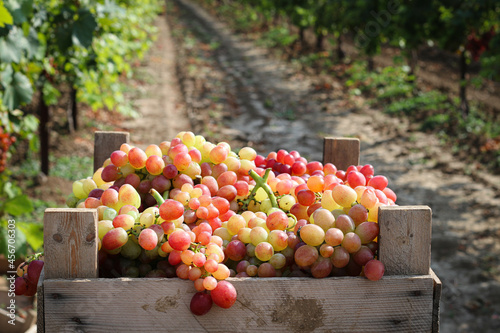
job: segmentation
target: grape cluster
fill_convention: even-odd
[[[319,278],[330,276],[364,276],[371,280],[379,280],[384,272],[384,265],[377,260],[378,206],[395,205],[397,195],[389,188],[387,177],[375,174],[372,165],[351,166],[345,170],[338,170],[332,163],[309,162],[296,151],[289,152],[282,150],[263,156],[250,147],[243,147],[236,154],[226,142],[214,144],[191,132],[181,132],[172,140],[149,146],[144,150],[124,143],[91,177],[73,182],[73,192],[67,200],[68,206],[79,208],[96,208],[98,213],[99,271],[102,277],[176,277],[193,281],[196,292],[192,299],[191,309],[194,314],[201,315],[209,311],[213,303],[226,309],[236,302],[237,293],[227,277],[253,277],[308,276]]]
[[[22,295],[27,296],[32,296],[36,295],[38,282],[44,264],[43,260],[36,259],[29,262],[25,262],[20,264],[17,270],[17,274],[18,276],[15,281],[15,295],[20,296]]]
[[[7,159],[7,154],[9,149],[12,144],[16,142],[16,138],[8,133],[7,134],[1,126],[0,129],[0,173],[4,171],[6,169]]]

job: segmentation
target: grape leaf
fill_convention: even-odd
[[[16,227],[23,232],[25,236],[28,243],[35,252],[41,249],[43,242],[43,229],[42,224],[38,223],[26,222],[17,222]]]
[[[17,216],[25,213],[29,213],[33,211],[33,206],[31,202],[27,196],[25,195],[20,195],[6,202],[5,203],[3,209],[9,214],[13,216]]]
[[[11,78],[11,82],[4,85],[5,89],[4,94],[4,104],[11,110],[16,108],[20,105],[31,101],[33,94],[33,88],[28,78],[23,74],[17,71]],[[5,78],[2,72],[2,80]]]
[[[97,27],[97,23],[92,13],[87,9],[80,9],[78,12],[78,19],[74,22],[73,29],[72,37],[73,43],[77,45],[81,45],[82,47],[87,48],[92,44],[93,34]]]
[[[3,1],[0,1],[0,27],[5,27],[6,23],[8,25],[13,25],[13,18],[9,11],[4,7]]]
[[[16,230],[14,238],[15,242],[14,242],[13,246],[15,250],[15,255],[16,259],[22,257],[26,255],[28,249],[25,235],[20,229],[16,227],[15,230]],[[9,253],[8,250],[8,246],[9,236],[7,231],[8,229],[6,225],[6,220],[2,224],[2,228],[0,228],[0,253],[7,257]]]
[[[13,62],[18,63],[20,60],[22,55],[23,45],[20,45],[19,40],[17,40],[18,34],[13,30],[5,37],[0,39],[0,62],[10,63]]]

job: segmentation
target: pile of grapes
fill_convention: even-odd
[[[234,305],[237,293],[227,277],[293,277],[364,276],[371,280],[379,280],[384,272],[384,265],[377,260],[378,206],[395,204],[396,196],[388,186],[387,177],[375,174],[372,165],[350,166],[346,171],[338,170],[332,163],[309,162],[296,151],[288,152],[284,150],[269,153],[266,157],[257,154],[253,148],[245,147],[235,153],[226,142],[214,144],[191,132],[181,132],[172,140],[149,146],[144,150],[124,143],[91,178],[74,181],[72,194],[67,201],[68,207],[85,208],[96,208],[98,212],[99,268],[100,277],[177,277],[193,281],[196,292],[191,302],[191,311],[198,316],[209,312],[213,302],[224,309]]]
[[[8,133],[0,126],[0,173],[4,171],[6,167],[7,159],[7,155],[9,148],[12,144],[16,142],[16,138]]]

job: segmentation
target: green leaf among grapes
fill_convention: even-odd
[[[5,27],[5,25],[12,25],[13,23],[13,18],[9,11],[6,9],[3,3],[3,1],[0,1],[0,27]]]
[[[78,19],[74,22],[72,38],[74,44],[87,48],[92,44],[93,34],[97,27],[97,23],[92,13],[87,9],[80,9],[78,12]]]

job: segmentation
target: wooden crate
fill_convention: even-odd
[[[221,309],[214,305],[208,314],[200,317],[192,315],[189,309],[190,300],[195,291],[192,281],[161,278],[124,278],[108,279],[98,278],[97,245],[97,212],[93,209],[46,209],[44,219],[45,264],[43,281],[38,289],[38,332],[277,332],[439,332],[439,302],[441,294],[441,282],[430,268],[431,210],[428,206],[392,206],[379,208],[380,235],[379,240],[379,256],[386,266],[386,274],[381,280],[373,282],[363,277],[301,278],[229,278],[238,292],[237,301],[231,309]],[[341,170],[359,162],[359,140],[326,138],[324,144],[324,162],[334,162]],[[109,132],[96,133],[95,167],[99,166],[123,142],[129,139],[128,134]]]

